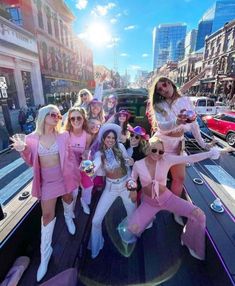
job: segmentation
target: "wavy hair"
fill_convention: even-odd
[[[116,132],[113,130],[108,130],[103,134],[102,139],[100,145],[100,149],[102,162],[104,165],[105,153],[106,147],[104,141],[106,137],[107,137],[109,133],[113,133],[115,137],[116,143],[115,141],[115,145],[112,148],[113,151],[116,159],[118,160],[116,161],[120,161],[121,165],[122,174],[123,176],[127,174],[127,169],[125,164],[125,160],[123,156],[123,154],[119,147],[118,143],[117,136]]]
[[[44,134],[45,132],[45,119],[47,115],[51,112],[55,110],[60,114],[60,111],[56,105],[49,104],[39,109],[36,121],[36,127],[34,133],[38,134],[40,136]],[[56,127],[55,126],[55,131],[59,133],[61,130],[61,120],[59,120]]]
[[[105,119],[104,114],[103,106],[101,106],[101,111],[99,112],[97,120],[98,120],[102,123],[104,123]],[[88,105],[87,112],[87,116],[88,120],[90,119],[94,119],[92,117],[91,107],[92,103],[91,101]]]
[[[87,89],[81,89],[79,92],[75,103],[74,106],[79,107],[82,103],[81,97],[80,95],[84,93],[87,93],[88,95],[88,102],[90,102],[93,98],[93,96],[91,92]]]
[[[76,111],[80,113],[83,119],[83,124],[82,129],[86,131],[87,132],[88,132],[88,128],[87,117],[86,110],[84,108],[80,107],[72,107],[68,110],[68,114],[67,118],[65,122],[64,129],[70,132],[74,131],[73,130],[73,127],[71,123],[70,118],[71,113]]]

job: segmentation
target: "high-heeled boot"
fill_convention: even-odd
[[[41,262],[37,272],[37,282],[38,282],[43,278],[47,271],[49,261],[51,257],[53,249],[52,249],[51,245],[53,232],[56,220],[56,218],[54,218],[50,223],[45,226],[44,226],[42,221],[41,226],[41,243],[40,247],[41,255]]]
[[[67,204],[62,198],[62,201],[64,209],[64,214],[65,220],[69,233],[73,235],[75,234],[76,228],[74,223],[73,218],[75,218],[74,212],[73,209],[74,211],[74,206],[73,201],[69,204]]]

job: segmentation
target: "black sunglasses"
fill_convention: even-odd
[[[131,132],[130,137],[134,138],[133,137],[135,137],[135,139],[138,139],[136,140],[140,139],[140,136],[138,135],[136,135],[132,133]]]
[[[159,150],[156,148],[152,148],[151,151],[151,153],[155,153],[154,154],[158,153],[158,155],[162,155],[166,152],[163,150]]]
[[[88,95],[88,93],[84,93],[80,94],[80,98],[81,97]]]

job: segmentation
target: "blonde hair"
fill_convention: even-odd
[[[84,108],[80,107],[71,107],[68,111],[68,115],[65,122],[64,129],[70,132],[74,131],[73,130],[73,126],[71,125],[70,116],[72,112],[76,112],[76,111],[80,113],[83,119],[83,124],[82,129],[88,132],[87,116],[86,111]]]
[[[152,136],[149,140],[150,141],[146,142],[145,147],[144,145],[143,151],[145,155],[148,155],[151,147],[152,145],[158,143],[162,144],[163,149],[164,151],[164,146],[163,141],[156,136]]]
[[[105,120],[103,107],[101,104],[101,109],[98,115],[98,120],[102,123],[104,123]],[[93,103],[93,102],[89,102],[89,104],[87,110],[87,116],[88,120],[93,119],[92,117],[91,106]],[[94,104],[98,104],[96,103],[94,101]]]
[[[74,105],[75,107],[79,107],[83,102],[82,103],[81,97],[80,95],[84,93],[87,93],[88,95],[88,102],[90,102],[93,98],[93,96],[91,92],[87,89],[81,89],[78,94],[77,99]]]
[[[56,105],[49,104],[39,109],[36,121],[36,127],[34,133],[38,134],[40,136],[44,134],[45,130],[45,119],[48,114],[54,110],[56,110],[60,115],[60,111]],[[57,132],[60,132],[61,128],[61,120],[59,120],[55,128],[56,133]]]

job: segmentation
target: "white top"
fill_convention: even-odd
[[[39,156],[43,156],[54,155],[59,153],[59,150],[57,142],[56,141],[48,148],[44,146],[39,142],[38,149],[38,154]]]
[[[155,110],[155,118],[157,122],[158,130],[159,133],[163,135],[168,135],[169,132],[177,132],[182,131],[186,132],[187,131],[191,131],[194,137],[198,143],[202,148],[205,148],[206,144],[201,136],[200,129],[198,124],[196,120],[194,121],[195,122],[178,125],[176,123],[177,117],[181,110],[183,109],[190,110],[194,110],[194,108],[191,102],[188,97],[183,96],[179,98],[170,106],[166,101],[160,103],[158,106],[166,112],[156,112]]]

